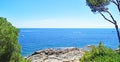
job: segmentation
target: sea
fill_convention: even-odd
[[[97,46],[99,42],[105,43],[104,44],[105,46],[109,48],[116,49],[117,49],[118,45],[118,40],[116,32],[114,28],[20,28],[19,39],[18,39],[22,49],[22,53],[20,53],[24,56],[28,56],[32,54],[34,52],[40,50],[42,50],[50,48],[67,48],[71,47],[84,48],[88,45],[95,45]]]

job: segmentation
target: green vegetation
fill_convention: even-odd
[[[116,51],[115,51],[111,49],[106,47],[100,42],[98,46],[92,46],[91,50],[90,51],[86,51],[84,56],[79,60],[82,62],[120,62],[120,53],[119,55],[120,51],[120,50]]]
[[[110,2],[114,3],[117,7],[120,13],[120,1],[118,0],[86,0],[87,5],[89,6],[92,12],[96,13],[96,12],[100,14],[105,20],[113,24],[115,27],[117,33],[119,44],[120,42],[120,35],[119,28],[117,22],[109,10],[110,9],[106,6],[109,5]],[[104,14],[105,13],[107,13],[110,17],[107,18]]]
[[[111,49],[106,47],[101,43],[99,43],[99,46],[93,46],[91,50],[92,51],[86,51],[84,56],[79,60],[82,62],[120,62],[120,45],[119,46],[119,50],[117,51],[115,51]],[[106,6],[110,4],[108,3],[112,3],[116,5],[119,12],[120,12],[120,1],[118,0],[86,0],[87,5],[88,5],[93,13],[98,13],[107,21],[113,24],[115,27],[117,33],[119,44],[120,44],[120,35],[119,28],[117,22],[109,10],[110,9]],[[109,18],[108,16],[106,17],[107,16],[103,13],[105,13],[109,15]]]
[[[90,6],[94,6],[99,7],[103,5],[105,5],[109,4],[110,1],[108,0],[86,0],[88,5]],[[106,3],[107,3],[108,4],[106,4]]]
[[[18,42],[19,29],[18,29],[13,26],[12,25],[10,22],[7,22],[7,19],[2,17],[0,17],[0,62],[29,62],[29,60],[25,60],[21,55],[21,48],[19,43]]]

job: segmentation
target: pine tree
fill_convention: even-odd
[[[8,22],[6,18],[0,17],[0,62],[25,62],[24,58],[21,56],[21,49],[20,45],[18,41],[19,29],[13,26],[12,25],[10,22]]]

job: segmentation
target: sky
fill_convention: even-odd
[[[105,20],[100,14],[96,13],[92,13],[90,9],[86,4],[85,0],[1,0],[0,9],[0,17],[4,17],[7,18],[8,21],[12,23],[12,25],[18,28],[114,28],[114,25]],[[118,21],[120,25],[119,17],[119,14],[117,9],[114,4],[111,4],[107,7],[111,8],[109,10],[111,11],[115,18],[116,16]],[[107,14],[106,16],[108,16]]]

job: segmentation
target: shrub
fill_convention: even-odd
[[[117,52],[111,49],[106,47],[100,42],[98,46],[92,46],[92,49],[90,51],[86,51],[84,56],[81,58],[80,59],[81,62],[120,62],[120,58],[119,51]]]
[[[13,25],[9,22],[7,22],[7,19],[2,17],[0,17],[0,62],[26,62],[28,61],[24,59],[21,55],[21,49],[20,45],[18,41],[19,29],[15,28],[17,27],[11,26]]]

